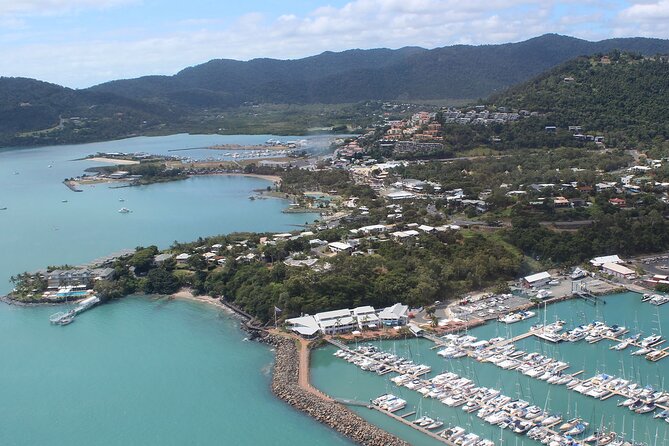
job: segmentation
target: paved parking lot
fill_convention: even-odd
[[[662,254],[664,255],[650,256],[635,260],[632,263],[641,267],[649,273],[653,275],[657,274],[662,275],[669,275],[669,255]]]

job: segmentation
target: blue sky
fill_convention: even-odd
[[[463,0],[340,0],[322,1],[290,0],[244,1],[212,0],[165,1],[153,0],[0,0],[0,75],[32,77],[76,88],[85,87],[109,80],[153,74],[174,74],[183,68],[215,58],[251,59],[257,57],[296,58],[317,54],[325,50],[339,51],[352,48],[419,46],[430,48],[454,44],[484,44],[517,41],[552,32],[593,40],[615,37],[639,36],[669,38],[669,0]]]

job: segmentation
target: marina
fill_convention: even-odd
[[[558,429],[571,420],[580,420],[573,427],[574,433],[583,428],[579,423],[589,426],[574,438],[582,445],[587,438],[594,444],[625,444],[623,440],[648,445],[661,444],[668,432],[666,419],[669,413],[664,377],[668,366],[662,360],[667,350],[660,335],[665,316],[640,301],[636,292],[600,297],[607,305],[593,305],[582,299],[574,299],[539,309],[538,318],[552,323],[538,323],[536,318],[512,324],[497,321],[463,332],[439,337],[429,333],[423,338],[408,337],[404,340],[379,340],[370,344],[379,349],[429,367],[432,371],[419,377],[402,378],[397,372],[380,375],[371,370],[361,376],[359,366],[347,373],[344,368],[349,364],[344,361],[323,368],[323,355],[336,353],[330,347],[313,351],[313,384],[332,396],[371,400],[389,392],[406,401],[406,407],[394,413],[398,418],[415,411],[404,419],[410,422],[423,416],[444,422],[443,429],[459,426],[497,444],[539,444],[544,431],[538,429],[521,436],[480,419],[475,413],[462,410],[469,403],[467,399],[460,405],[452,407],[420,394],[433,387],[432,379],[445,373],[453,373],[474,383],[474,387],[493,389],[513,399],[525,401],[562,418],[561,424],[553,426],[554,435],[564,433]],[[420,437],[412,436],[412,444],[439,444],[432,438],[420,432]],[[388,421],[380,425],[397,434],[405,430],[392,427],[397,421],[387,416]],[[337,382],[326,384],[323,378],[330,375],[329,369],[338,374]],[[656,358],[632,353],[645,348],[656,352]],[[409,387],[393,383],[394,378],[405,380]],[[356,411],[363,416],[370,410],[359,406]],[[459,338],[459,349],[453,344]],[[361,345],[348,347],[355,351]]]
[[[418,392],[426,398],[438,399],[444,404],[451,407],[460,407],[468,413],[477,412],[477,416],[490,424],[496,425],[520,435],[526,434],[531,438],[539,441],[546,439],[559,444],[567,444],[570,436],[583,434],[589,425],[578,417],[562,425],[560,433],[552,429],[563,421],[560,414],[552,414],[529,402],[510,398],[493,389],[475,387],[472,381],[452,373],[440,374],[429,380],[421,380],[408,373],[399,375],[391,379],[395,384]],[[467,434],[464,429],[458,426],[450,427],[435,434],[433,430],[443,426],[445,422],[423,415],[412,422],[416,427],[406,422],[407,418],[416,414],[415,410],[398,417],[394,413],[406,408],[406,400],[389,393],[372,400],[372,407],[448,444],[461,444],[465,443],[475,446],[493,445],[492,441],[485,439],[474,433]],[[374,371],[380,374],[378,369],[370,368],[369,363],[360,358],[384,358],[383,363],[400,364],[411,362],[394,355],[382,352],[372,346],[364,346],[351,350],[338,350],[334,355],[357,365],[363,370]],[[616,436],[606,433],[595,437],[595,442],[604,435],[615,440]]]

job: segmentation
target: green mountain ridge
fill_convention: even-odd
[[[572,58],[616,49],[650,55],[669,52],[669,41],[643,38],[615,39],[593,42],[552,34],[548,34],[522,42],[479,46],[457,45],[428,50],[412,47],[399,49],[351,50],[338,53],[327,52],[319,55],[296,60],[255,59],[247,62],[219,59],[185,69],[173,76],[156,76],[111,82],[92,87],[93,91],[104,91],[130,97],[159,100],[180,91],[197,90],[226,93],[219,106],[230,106],[231,102],[314,103],[347,103],[373,99],[379,100],[477,99],[482,98],[528,79]],[[183,106],[194,105],[189,101],[176,101]]]
[[[451,99],[474,100],[498,93],[575,57],[606,52],[616,49],[650,55],[669,52],[669,40],[638,38],[615,39],[593,42],[552,34],[548,34],[518,43],[474,46],[456,45],[429,50],[415,47],[397,49],[351,50],[337,53],[331,52],[296,60],[255,59],[250,61],[216,60],[185,69],[172,76],[152,76],[108,82],[87,89],[75,90],[44,82],[21,78],[0,78],[0,146],[53,144],[99,140],[166,131],[212,131],[225,125],[202,124],[221,110],[230,110],[245,104],[334,104],[355,103],[369,100],[398,101]]]

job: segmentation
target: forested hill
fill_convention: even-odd
[[[525,80],[574,57],[617,49],[645,54],[669,53],[669,40],[639,38],[615,39],[593,42],[553,34],[549,34],[518,43],[476,46],[457,45],[428,50],[413,47],[400,49],[352,50],[339,53],[328,52],[315,56],[297,60],[256,59],[246,62],[230,60],[213,60],[204,64],[188,68],[173,76],[152,76],[135,79],[114,81],[96,86],[90,90],[108,92],[133,98],[141,98],[193,107],[231,106],[247,101],[266,103],[346,103],[370,99],[385,100],[442,99],[473,99],[482,98]]]
[[[516,43],[478,46],[457,45],[429,50],[413,47],[399,49],[353,50],[336,53],[329,52],[297,60],[258,59],[249,61],[215,60],[184,70],[173,76],[154,76],[114,81],[83,90],[75,90],[30,79],[0,77],[0,146],[53,144],[94,141],[147,133],[182,132],[210,132],[235,126],[236,120],[216,121],[222,109],[231,110],[246,103],[283,104],[332,104],[355,103],[371,99],[377,100],[474,99],[485,97],[528,79],[575,57],[618,49],[649,55],[669,53],[669,40],[639,38],[617,39],[593,42],[551,34]],[[293,124],[287,126],[292,133],[303,131],[309,126]],[[329,116],[315,126],[332,126]]]
[[[528,82],[513,87],[504,93],[490,98],[490,102],[498,106],[506,106],[545,113],[544,122],[565,130],[570,126],[582,126],[582,132],[606,132],[608,144],[628,146],[640,141],[650,141],[656,138],[669,139],[669,77],[669,56],[646,57],[625,53],[614,52],[604,57],[580,57],[564,64]]]
[[[53,84],[25,78],[10,78],[0,77],[0,145],[27,144],[43,144],[57,141],[55,134],[62,134],[64,129],[69,131],[69,135],[78,135],[80,139],[70,138],[74,141],[111,138],[137,131],[142,126],[169,118],[171,114],[164,106],[116,95],[112,93],[70,89]],[[73,118],[63,122],[62,117]]]

